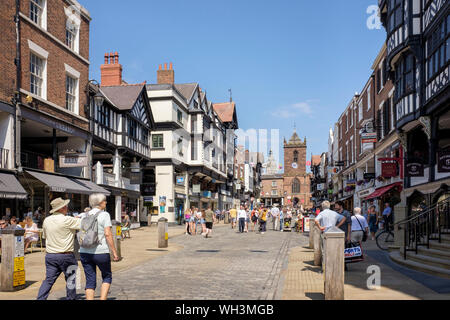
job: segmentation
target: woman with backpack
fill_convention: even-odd
[[[116,249],[114,245],[112,230],[111,229],[112,225],[109,213],[105,211],[106,205],[106,195],[97,193],[89,196],[89,203],[92,210],[81,214],[81,230],[78,237],[80,244],[80,259],[84,269],[86,281],[86,300],[94,300],[94,295],[96,287],[96,267],[100,269],[102,277],[100,300],[106,300],[112,281],[110,250],[112,251],[114,261],[118,261],[119,259]],[[97,231],[97,240],[95,237],[95,231]],[[97,224],[97,230],[94,229]]]

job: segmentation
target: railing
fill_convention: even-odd
[[[0,168],[4,169],[8,169],[8,162],[9,154],[9,150],[7,149],[0,148]]]
[[[436,240],[440,243],[442,234],[450,234],[450,197],[447,198],[437,203],[431,207],[420,212],[408,218],[393,224],[399,226],[399,230],[404,225],[404,259],[406,260],[408,251],[414,251],[417,255],[419,246],[427,246],[429,249],[430,240]]]
[[[41,154],[29,151],[22,151],[21,154],[21,158],[22,166],[35,169],[44,170],[44,160],[47,158],[51,158],[51,157]]]

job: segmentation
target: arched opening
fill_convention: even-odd
[[[408,209],[409,216],[413,216],[421,212],[427,208],[427,203],[425,195],[420,192],[416,191],[414,191],[412,195],[409,198],[409,211]]]
[[[296,149],[293,154],[293,160],[296,164],[298,161],[298,152]]]
[[[296,178],[295,178],[292,183],[292,192],[293,194],[297,194],[300,193],[300,181]]]
[[[411,132],[409,136],[408,158],[408,162],[415,162],[424,164],[424,166],[427,166],[429,162],[429,141],[427,136],[423,130],[423,127],[418,127]]]

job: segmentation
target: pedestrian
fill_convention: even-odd
[[[245,230],[244,230],[247,234],[248,232],[248,228],[250,221],[250,212],[249,208],[246,208],[246,215],[245,226]]]
[[[46,300],[54,283],[63,271],[66,281],[66,292],[68,300],[76,300],[76,288],[74,283],[67,283],[73,276],[78,268],[78,264],[74,254],[74,240],[75,232],[80,229],[82,220],[67,216],[69,200],[64,200],[61,198],[56,198],[50,204],[52,208],[50,212],[51,215],[46,218],[43,223],[43,233],[42,237],[46,239],[46,254],[45,258],[46,274],[46,278],[42,283],[36,300]]]
[[[231,220],[231,228],[234,229],[236,224],[237,212],[237,205],[236,208],[234,206],[232,209],[231,208],[229,212]]]
[[[322,205],[322,210],[317,216],[315,219],[315,223],[318,228],[323,232],[327,231],[334,226],[337,226],[339,229],[344,223],[345,225],[346,217],[332,210],[330,210],[330,202],[326,200],[322,202],[321,207]]]
[[[351,240],[351,228],[352,222],[350,213],[346,210],[344,208],[344,203],[341,201],[337,201],[335,205],[336,211],[338,213],[342,215],[346,218],[345,223],[340,226],[340,229],[345,232],[345,240],[348,244]]]
[[[373,205],[372,204],[369,208],[368,215],[368,220],[369,230],[371,234],[371,239],[374,240],[375,240],[375,235],[378,230],[378,214],[376,211],[376,207]]]
[[[259,220],[259,224],[260,226],[259,228],[260,234],[264,234],[266,231],[266,226],[268,210],[264,208],[260,211],[260,212],[258,220]]]
[[[276,205],[274,205],[271,209],[270,213],[272,217],[272,219],[273,231],[278,230],[278,225],[280,221],[280,211]]]
[[[86,292],[86,300],[94,300],[94,295],[97,283],[96,280],[96,268],[100,268],[102,279],[102,283],[101,287],[100,300],[106,300],[112,281],[112,277],[110,251],[112,252],[114,261],[118,261],[119,259],[113,240],[112,225],[109,213],[105,211],[107,202],[104,194],[98,193],[89,195],[89,203],[92,210],[88,212],[84,212],[80,215],[81,221],[90,216],[95,216],[98,224],[98,235],[99,243],[92,247],[87,248],[82,246],[80,248],[80,259],[84,270],[86,281],[85,294]]]
[[[25,229],[25,245],[24,250],[26,251],[29,246],[32,242],[37,242],[39,239],[39,231],[36,223],[33,222],[32,218],[26,216],[25,221],[26,222]]]
[[[193,213],[191,214],[189,222],[190,234],[192,235],[196,235],[196,219],[198,211],[197,208],[194,207],[193,209]]]
[[[284,217],[286,216],[287,212],[287,208],[285,207],[280,211],[279,212],[279,231],[283,231]]]
[[[361,214],[361,208],[357,207],[355,208],[354,209],[354,214],[351,218],[352,220],[351,241],[354,242],[358,242],[362,246],[363,235],[368,233],[368,224],[366,219]]]
[[[255,209],[253,210],[252,211],[251,216],[251,220],[252,232],[256,231],[255,230],[256,225],[258,220],[258,211],[259,210]]]
[[[199,233],[202,233],[203,228],[201,231],[199,227],[198,229],[198,225],[202,226],[202,211],[204,210],[198,210],[196,213],[195,221],[196,225],[195,226],[196,232],[197,234],[197,230],[202,232]]]
[[[389,231],[390,227],[390,222],[391,224],[393,220],[392,217],[392,209],[390,206],[389,202],[386,202],[385,204],[385,208],[382,213],[383,218],[384,222],[384,227],[386,231]]]
[[[185,233],[186,235],[190,234],[189,226],[190,226],[191,209],[187,208],[184,213],[184,219],[186,228],[185,229]],[[192,209],[193,211],[193,206]]]
[[[206,233],[206,219],[205,221],[206,214],[204,209],[202,209],[201,212],[201,221],[202,231],[202,235]]]
[[[244,232],[245,226],[246,215],[247,215],[246,211],[243,205],[242,206],[241,204],[240,209],[238,212],[238,216],[237,216],[239,223],[239,232],[242,233]]]
[[[205,238],[211,237],[212,229],[213,225],[214,213],[211,209],[211,206],[208,206],[207,210],[205,212],[205,221],[206,231],[204,235]]]

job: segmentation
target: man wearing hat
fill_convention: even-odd
[[[74,254],[74,238],[76,231],[80,229],[81,225],[81,219],[67,216],[69,200],[64,200],[61,198],[56,198],[50,204],[53,209],[49,212],[53,214],[45,219],[43,225],[43,236],[46,240],[46,255],[45,259],[46,269],[46,278],[40,287],[37,300],[46,300],[53,285],[61,273],[63,272],[65,276],[66,282],[76,271],[78,264]],[[67,300],[76,300],[76,289],[74,284],[66,284]]]

